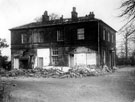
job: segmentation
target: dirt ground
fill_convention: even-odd
[[[116,71],[115,73],[109,74],[102,76],[91,77],[81,78],[70,78],[66,79],[50,78],[21,78],[3,78],[3,80],[4,80],[11,84],[12,85],[6,89],[10,89],[10,92],[8,97],[9,101],[10,102],[133,102],[135,99],[135,73],[132,72],[135,70],[135,68],[131,67],[124,67],[126,68],[121,68]]]

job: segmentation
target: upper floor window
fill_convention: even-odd
[[[21,34],[21,40],[22,44],[27,43],[29,43],[29,36],[26,34]]]
[[[38,42],[38,37],[39,33],[35,31],[33,33],[33,41],[34,43]]]
[[[57,41],[63,41],[64,39],[64,35],[62,30],[57,30]]]
[[[44,32],[42,31],[38,32],[40,31],[34,31],[33,34],[33,42],[35,43],[39,43],[44,42]]]
[[[112,44],[114,41],[114,36],[113,33],[111,38]]]
[[[107,32],[108,37],[108,41],[110,41],[110,34],[111,33]]]
[[[106,32],[104,28],[103,33],[103,40],[105,40]]]
[[[77,39],[80,40],[84,40],[85,39],[84,34],[84,28],[81,28],[77,29]]]
[[[38,38],[38,42],[42,42],[40,43],[44,42],[44,31],[40,31],[39,34]]]

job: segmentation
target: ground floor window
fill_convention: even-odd
[[[53,64],[56,65],[58,64],[58,56],[52,56]]]
[[[58,48],[52,48],[51,57],[52,55],[52,65],[57,65],[58,63]]]

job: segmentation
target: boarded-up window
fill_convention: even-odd
[[[64,40],[64,36],[62,35],[64,35],[62,30],[57,30],[57,41],[63,41]]]
[[[77,29],[77,39],[80,40],[84,40],[84,28],[79,28],[81,29]]]

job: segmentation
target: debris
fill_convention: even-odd
[[[6,71],[2,70],[0,73],[2,73],[2,76],[9,77],[25,76],[26,77],[34,77],[38,78],[40,77],[47,78],[51,77],[52,78],[77,78],[81,77],[94,76],[100,75],[104,72],[111,72],[111,70],[106,66],[104,66],[102,70],[96,66],[94,64],[93,66],[79,65],[80,66],[76,66],[72,68],[71,68],[66,72],[63,71],[59,69],[55,68],[51,67],[53,68],[45,69],[41,68],[27,69],[28,70],[24,69],[14,69],[10,71]]]

